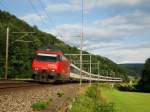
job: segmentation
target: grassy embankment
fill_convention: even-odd
[[[150,94],[148,93],[131,92],[127,92],[121,91],[115,89],[101,88],[102,92],[102,93],[106,98],[107,96],[107,98],[109,102],[113,102],[115,105],[115,109],[116,107],[117,112],[150,112]]]
[[[146,93],[130,92],[125,92],[114,89],[113,89],[108,85],[102,84],[100,85],[93,85],[88,88],[86,92],[79,97],[75,99],[76,100],[72,103],[72,107],[69,112],[149,112],[150,110],[150,94]]]
[[[106,102],[106,99],[102,97],[100,90],[100,86],[98,84],[94,84],[90,86],[89,86],[83,94],[76,98],[75,97],[75,101],[72,104],[72,106],[70,110],[68,111],[71,112],[117,112],[114,109],[114,104],[112,103]]]

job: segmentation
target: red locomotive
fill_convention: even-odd
[[[34,59],[32,60],[32,64],[33,76],[34,80],[44,82],[53,82],[59,80],[68,80],[70,75],[70,61],[64,56],[62,52],[58,51],[53,51],[49,49],[45,50],[38,50],[36,51],[36,55]]]

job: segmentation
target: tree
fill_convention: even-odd
[[[145,65],[144,63],[144,68],[142,72],[142,81],[143,83],[147,83],[150,84],[150,59],[149,57],[146,61]]]
[[[142,77],[139,83],[139,88],[141,91],[145,91],[150,92],[150,58],[148,58],[145,63],[144,66],[143,70],[142,71]]]

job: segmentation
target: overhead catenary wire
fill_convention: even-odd
[[[0,1],[0,6],[5,9],[7,10],[5,11],[9,11],[9,9],[3,4],[1,0]],[[2,22],[1,21],[0,19],[0,25],[3,26]]]
[[[9,11],[8,7],[7,7],[3,4],[1,0],[0,1],[0,6],[7,10],[8,11]]]
[[[53,28],[55,31],[56,32],[55,35],[56,37],[60,36],[58,37],[62,37],[62,35],[57,29],[55,23],[51,17],[49,15],[45,7],[44,3],[40,0],[38,0],[41,7],[43,11],[44,14],[45,12],[45,16],[47,16],[48,21],[53,27]],[[36,9],[32,2],[30,1],[32,0],[29,1],[32,6],[37,14],[38,14],[38,17],[39,15],[41,19],[42,19],[41,15],[39,13],[37,9],[36,11]],[[49,27],[46,23],[46,26],[49,30]],[[44,23],[45,25],[45,22]]]
[[[48,19],[53,27],[56,28],[56,26],[53,20],[49,15],[46,10],[44,6],[44,3],[40,0],[39,1],[40,5]]]
[[[29,1],[29,3],[34,11],[37,15],[37,17],[38,15],[40,19],[43,20],[43,18],[36,8],[33,4],[31,0],[27,0]],[[46,26],[45,27],[49,29],[48,25],[43,21],[42,23]]]
[[[51,24],[55,30],[56,32],[56,38],[58,36],[62,37],[62,34],[57,30],[55,22],[53,20],[49,15],[47,11],[43,2],[41,1],[43,0],[39,0],[40,5],[48,19]]]

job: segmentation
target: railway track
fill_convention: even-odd
[[[29,87],[38,86],[41,84],[32,82],[18,81],[20,82],[16,81],[7,81],[5,82],[0,82],[0,89],[7,89],[12,88],[16,88]]]

